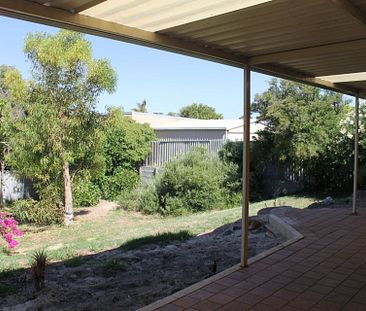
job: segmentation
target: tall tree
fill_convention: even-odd
[[[21,79],[20,75],[9,84],[13,92],[13,100],[20,104],[24,113],[16,121],[11,143],[12,148],[11,159],[12,167],[25,176],[35,178],[43,184],[57,184],[59,179],[63,185],[63,195],[65,218],[65,224],[69,224],[73,221],[72,168],[79,163],[90,163],[94,161],[85,161],[95,149],[95,145],[98,140],[98,115],[95,110],[99,95],[105,91],[110,93],[115,90],[116,82],[116,74],[106,59],[97,60],[92,57],[92,45],[79,33],[62,30],[53,35],[38,32],[29,34],[25,41],[25,54],[32,65],[32,80],[26,82]],[[24,92],[17,92],[19,85],[23,85]]]
[[[139,181],[138,169],[151,151],[151,141],[156,139],[155,133],[148,124],[139,124],[130,118],[125,116],[121,108],[110,107],[104,121],[103,131],[105,136],[103,147],[103,153],[106,165],[105,176],[99,179],[99,185],[102,192],[103,198],[110,200],[115,200],[118,195],[125,191],[132,189]]]
[[[353,114],[350,105],[350,101],[345,99],[341,94],[329,91],[322,90],[318,88],[284,80],[272,79],[269,84],[269,89],[260,95],[256,95],[253,105],[253,111],[259,114],[258,119],[266,124],[265,129],[259,133],[260,146],[264,148],[262,154],[269,161],[292,164],[306,171],[313,179],[313,184],[317,186],[317,190],[324,189],[340,189],[350,185],[352,173],[352,137],[353,129],[352,118]]]
[[[183,107],[180,111],[180,116],[183,117],[198,119],[223,119],[223,115],[216,112],[215,108],[209,106],[204,104],[198,103],[193,103],[193,104]]]
[[[9,146],[7,126],[7,117],[9,109],[8,92],[7,87],[6,89],[4,78],[7,71],[12,69],[10,67],[2,65],[0,67],[0,206],[4,204],[4,199],[3,188],[4,184],[5,164],[5,156],[8,154],[10,146]]]
[[[261,134],[262,138],[273,139],[273,147],[280,160],[290,159],[301,162],[308,159],[315,158],[321,154],[326,148],[336,133],[340,131],[342,124],[350,110],[349,101],[345,100],[341,94],[329,91],[325,91],[315,87],[279,79],[272,79],[269,83],[269,89],[262,94],[256,96],[253,105],[253,111],[259,114],[258,119],[266,124],[266,128]]]
[[[147,124],[140,124],[128,117],[126,117],[121,109],[117,107],[111,107],[108,110],[104,123],[104,128],[105,140],[103,150],[106,163],[106,175],[111,175],[120,168],[125,168],[137,170],[151,150],[151,143],[156,137],[153,129]]]
[[[146,100],[143,100],[141,103],[137,103],[136,106],[136,108],[131,109],[136,112],[146,113],[148,112],[147,109],[147,104]]]

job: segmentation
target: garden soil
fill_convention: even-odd
[[[146,245],[138,249],[128,251],[112,250],[92,255],[85,261],[70,266],[64,263],[55,263],[47,267],[46,274],[46,287],[39,292],[35,294],[29,270],[15,280],[18,290],[17,294],[0,299],[0,310],[115,310],[124,311],[135,310],[145,305],[172,294],[212,275],[239,263],[240,257],[241,223],[239,219],[237,222],[220,227],[210,233],[206,233],[183,242],[179,241],[171,242],[167,245],[153,244]],[[249,240],[250,244],[250,257],[262,252],[279,244],[283,241],[264,225],[256,224],[250,232]],[[257,221],[262,222],[261,216],[257,216]]]

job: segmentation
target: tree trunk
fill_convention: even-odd
[[[3,189],[4,181],[5,169],[5,165],[4,161],[0,161],[0,206],[3,206],[4,204],[4,196]]]
[[[65,208],[64,219],[65,225],[69,225],[72,224],[73,220],[73,206],[72,191],[70,174],[69,169],[69,163],[65,160],[62,161],[62,166],[64,182],[64,210]]]

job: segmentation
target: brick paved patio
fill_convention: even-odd
[[[276,310],[353,310],[366,310],[366,210],[361,209],[361,216],[350,216],[351,209],[345,208],[313,210],[302,210],[290,208],[278,208],[271,212],[284,220],[305,236],[303,239],[276,252],[254,263],[247,268],[238,270],[199,289],[156,309],[160,311],[200,310],[204,311],[223,310],[231,311],[254,310],[263,310],[267,311]]]

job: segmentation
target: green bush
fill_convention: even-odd
[[[149,214],[159,213],[159,202],[158,197],[156,191],[155,182],[145,186],[140,185],[135,188],[131,191],[123,191],[118,197],[119,207],[126,210],[139,211]]]
[[[64,219],[63,209],[61,205],[56,204],[54,200],[50,199],[51,200],[44,199],[40,201],[36,201],[31,199],[25,199],[23,200],[19,200],[14,202],[11,207],[11,211],[15,218],[22,223],[34,223],[39,225],[43,225],[58,224],[62,223]]]
[[[73,195],[73,203],[75,208],[81,207],[85,207],[94,206],[98,204],[101,197],[101,192],[98,186],[89,180],[87,179],[77,179],[75,180],[74,180],[72,189]]]
[[[137,172],[131,169],[119,169],[114,175],[102,177],[99,181],[99,183],[102,193],[102,198],[109,200],[115,200],[121,193],[126,191],[130,191],[135,188],[139,181],[139,176]]]
[[[259,141],[253,141],[250,145],[250,200],[254,201],[266,198],[267,197],[265,193],[263,193],[263,177],[266,167],[273,162],[272,161],[268,153],[268,146],[267,142]],[[242,190],[243,150],[243,141],[227,141],[219,152],[219,156],[222,161],[228,165],[233,164],[235,165],[237,169],[230,172],[233,173],[229,175],[228,179],[231,184],[230,188],[233,192],[237,193],[237,197]]]
[[[138,168],[149,153],[151,148],[151,141],[156,138],[153,130],[146,124],[140,124],[128,117],[124,115],[122,109],[114,107],[109,109],[104,124],[105,139],[103,147],[103,153],[106,165],[106,175],[110,176],[118,172],[119,168],[128,168],[137,170]]]
[[[232,184],[229,178],[237,168],[231,164],[224,164],[217,156],[207,152],[203,149],[198,149],[185,155],[181,158],[167,163],[164,169],[156,178],[152,184],[145,188],[140,187],[129,194],[124,194],[119,200],[121,208],[132,209],[148,213],[159,213],[163,215],[181,215],[188,212],[196,212],[218,208],[223,208],[231,206],[236,203],[232,198],[237,198],[231,190]]]

